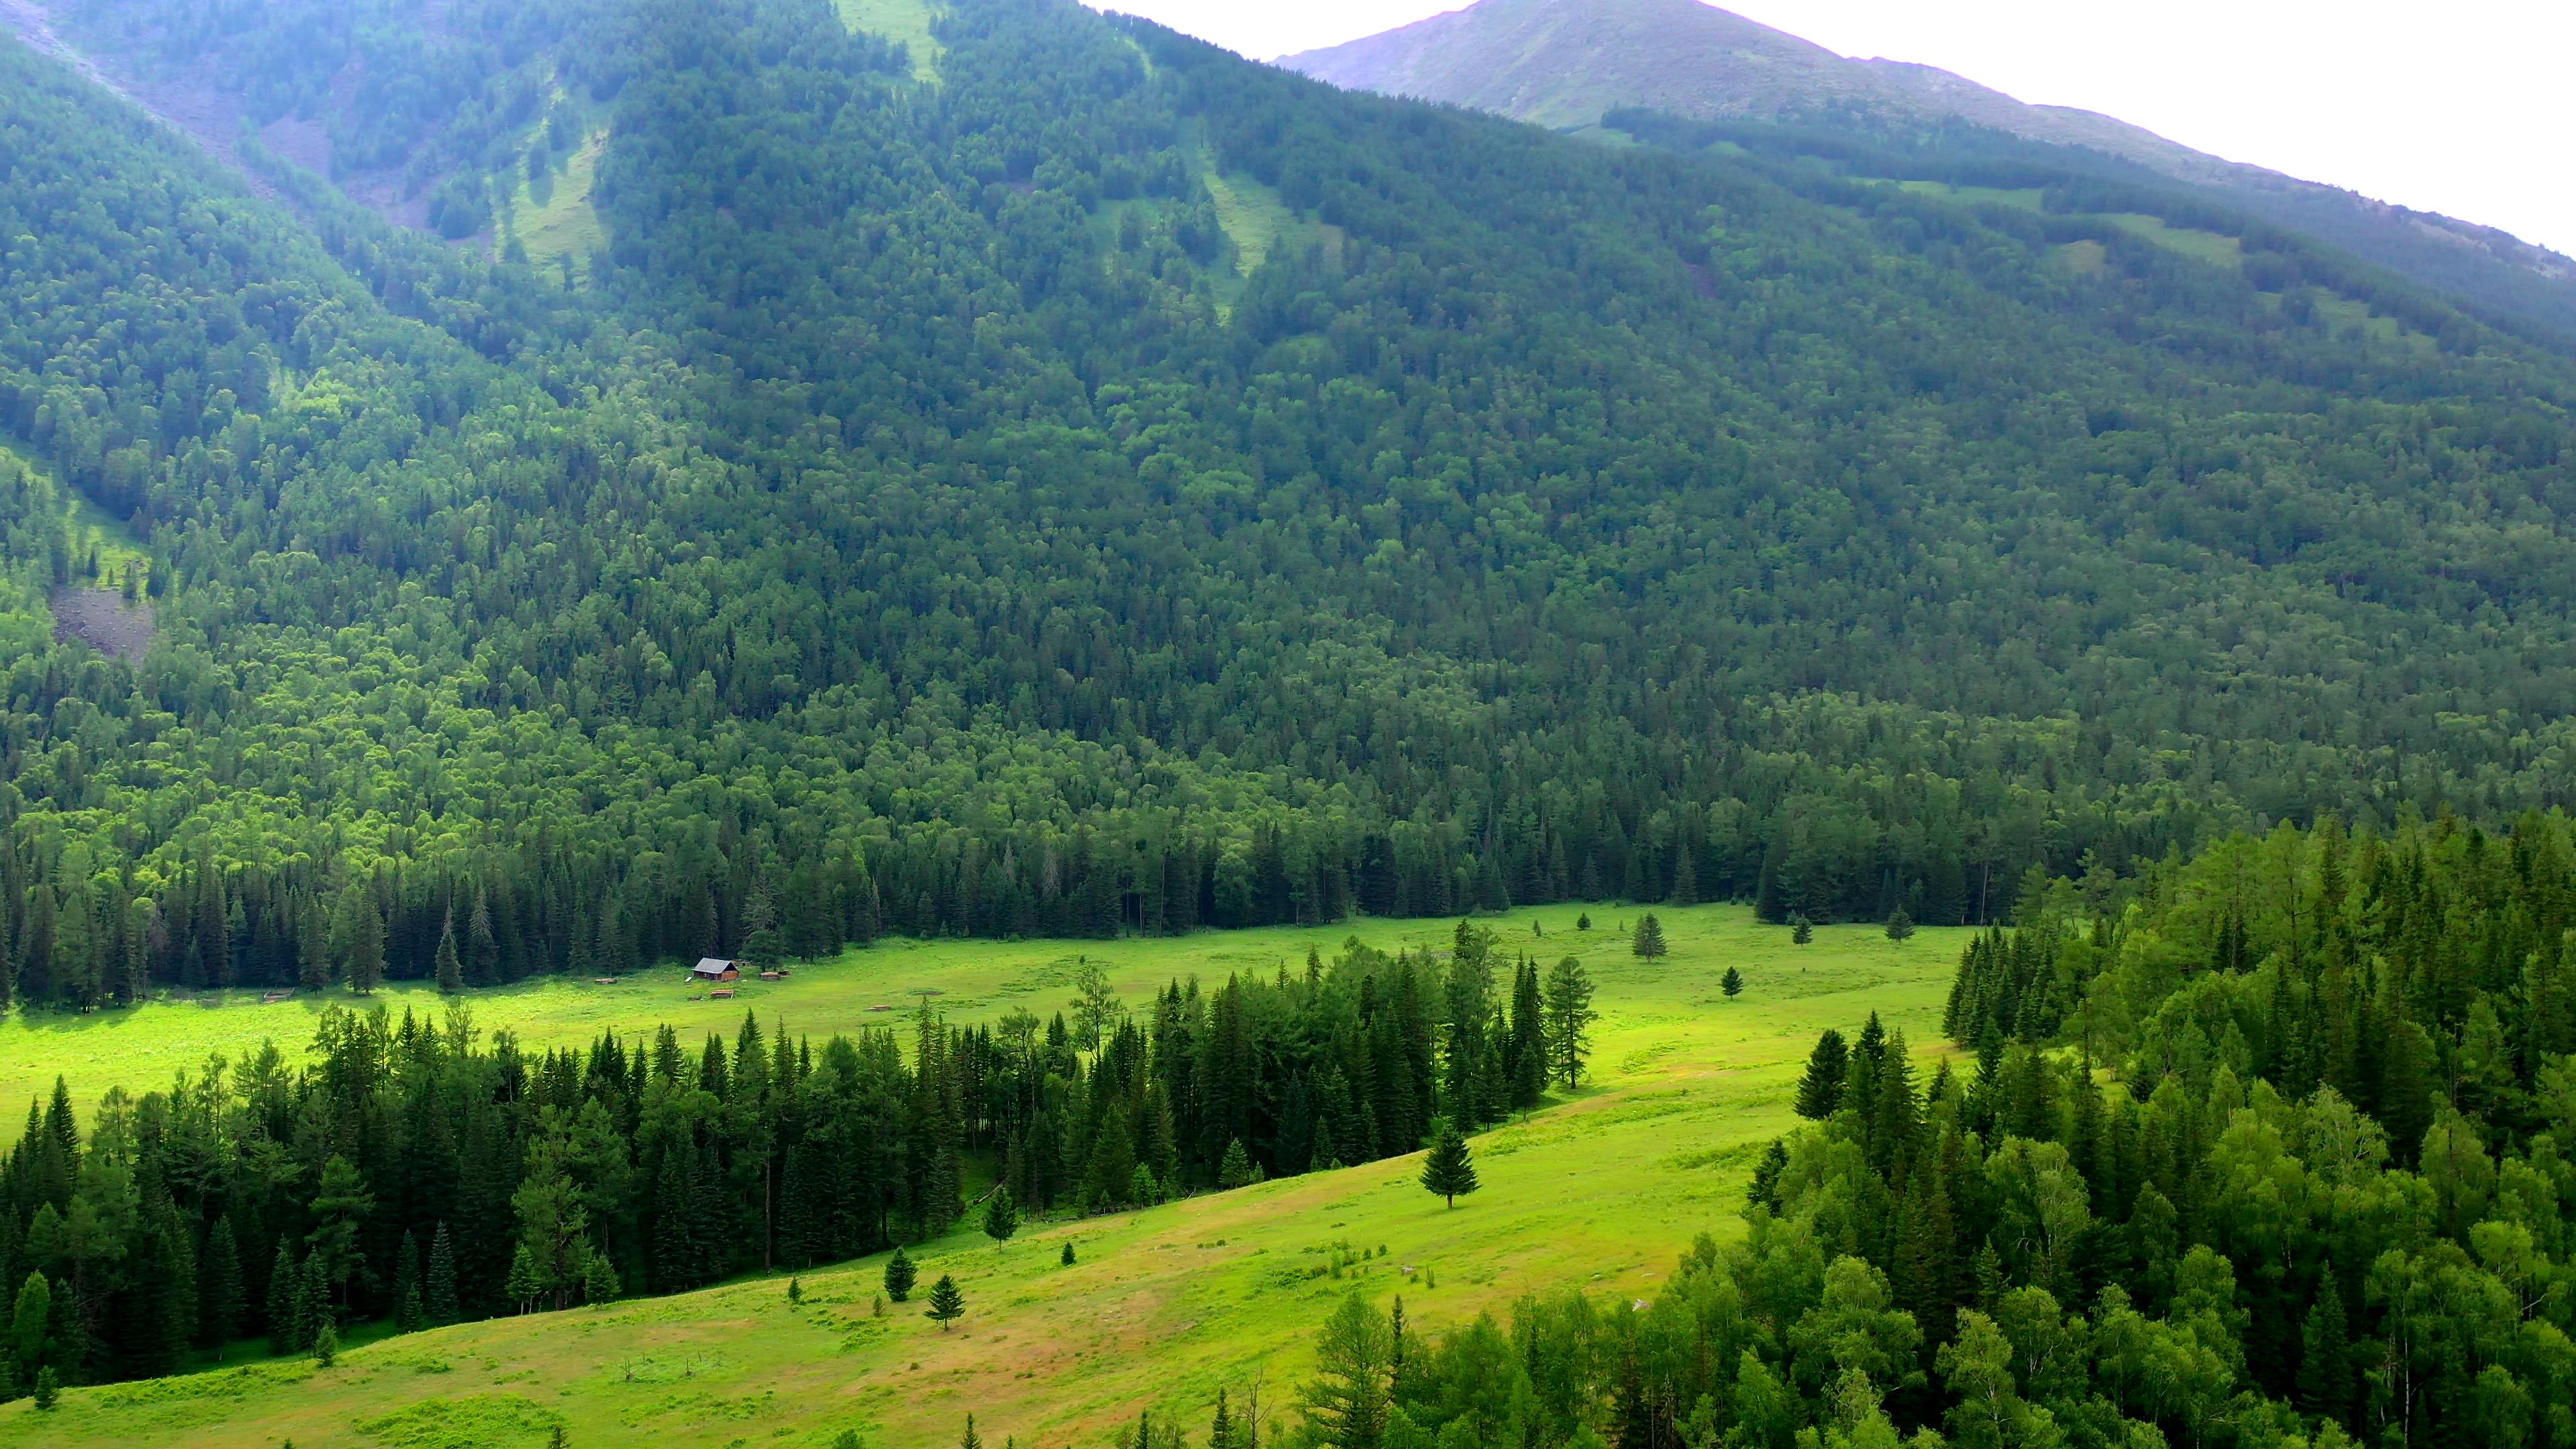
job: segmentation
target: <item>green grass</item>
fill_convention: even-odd
[[[867,32],[907,46],[915,79],[923,83],[937,83],[944,48],[932,33],[933,7],[927,0],[837,0],[838,13],[847,30]]]
[[[541,196],[522,171],[509,211],[510,223],[533,263],[544,264],[566,254],[578,260],[606,248],[604,232],[591,200],[597,165],[606,141],[605,131],[591,132],[565,161],[563,172],[550,178]]]
[[[99,559],[99,579],[105,587],[121,586],[125,568],[131,563],[138,571],[138,582],[148,576],[149,556],[140,540],[122,523],[73,487],[57,484],[66,501],[65,516],[76,570],[94,549]],[[37,451],[0,433],[0,458],[11,459],[30,470],[51,475],[51,471]]]
[[[348,1351],[333,1370],[264,1362],[176,1380],[73,1391],[42,1421],[22,1402],[0,1408],[0,1444],[97,1445],[187,1441],[195,1449],[449,1444],[536,1444],[560,1420],[575,1444],[820,1446],[854,1426],[876,1447],[953,1442],[969,1410],[990,1442],[1092,1443],[1148,1403],[1185,1415],[1195,1438],[1220,1384],[1240,1395],[1256,1368],[1266,1376],[1266,1407],[1288,1414],[1314,1327],[1343,1292],[1403,1293],[1412,1320],[1435,1332],[1533,1291],[1580,1286],[1606,1301],[1650,1296],[1695,1232],[1735,1232],[1743,1183],[1762,1144],[1791,1125],[1790,1094],[1815,1032],[1880,1012],[1928,1057],[1962,932],[1929,930],[1898,946],[1873,926],[1824,927],[1805,949],[1736,906],[1662,910],[1672,955],[1637,962],[1617,929],[1633,908],[1590,907],[1599,930],[1578,936],[1572,906],[1515,912],[1495,922],[1510,948],[1583,955],[1600,985],[1595,1082],[1569,1100],[1474,1139],[1483,1190],[1449,1211],[1414,1183],[1415,1159],[1381,1162],[1110,1217],[1036,1224],[1005,1246],[966,1230],[918,1251],[926,1278],[954,1272],[969,1301],[965,1321],[945,1335],[909,1305],[871,1315],[881,1259],[803,1275],[804,1303],[790,1306],[777,1279],[393,1338]],[[672,1018],[688,1029],[731,1025],[745,1003],[811,1033],[887,1018],[864,1008],[927,987],[960,1019],[1063,1003],[1079,957],[1099,959],[1130,1001],[1176,975],[1298,969],[1309,943],[1329,951],[1347,934],[1387,947],[1445,941],[1446,922],[1370,922],[1318,930],[1277,929],[1144,942],[880,945],[726,1003],[684,1003],[674,970],[612,992],[555,985],[478,997],[478,1019],[545,1043]],[[65,1067],[134,1049],[203,1051],[237,1013],[155,1007],[102,1023],[96,1038],[11,1033],[0,1045],[11,1071],[31,1046]],[[1730,1004],[1716,984],[1727,964],[1745,972],[1746,993]],[[304,1021],[302,1006],[238,1010],[239,1018]],[[1078,1243],[1078,1265],[1057,1266],[1064,1238]]]
[[[1937,197],[1972,205],[1983,204],[2035,212],[2043,209],[2043,191],[2039,188],[2012,189],[1974,186],[1961,186],[1929,180],[1907,180],[1896,183],[1900,189],[1912,193]]]
[[[2230,270],[2241,269],[2244,254],[2240,239],[2198,229],[2172,226],[2157,216],[2129,213],[2113,213],[2102,218],[2136,236],[2177,253]]]

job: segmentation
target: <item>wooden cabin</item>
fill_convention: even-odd
[[[738,980],[740,975],[738,963],[732,960],[708,957],[700,959],[692,969],[693,978],[699,982],[730,982]]]

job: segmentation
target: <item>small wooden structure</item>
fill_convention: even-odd
[[[700,959],[692,969],[693,979],[702,982],[731,982],[739,979],[740,974],[738,962],[727,959],[707,957]]]
[[[727,1000],[734,999],[737,993],[734,989],[727,988],[713,990],[707,994],[710,1000]]]
[[[288,991],[270,991],[264,993],[261,998],[262,1004],[276,1004],[290,999],[292,993]]]
[[[776,970],[765,970],[758,973],[759,979],[766,982],[782,980],[786,973]]]
[[[620,978],[613,976],[594,977],[594,984],[609,986],[618,984]]]

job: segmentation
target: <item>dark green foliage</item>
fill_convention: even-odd
[[[1915,933],[1915,923],[1904,905],[1901,901],[1890,912],[1885,924],[1885,934],[1889,940],[1902,943]]]
[[[40,1412],[52,1412],[58,1407],[60,1399],[61,1379],[59,1371],[50,1363],[37,1370],[33,1381],[32,1402],[35,1409]]]
[[[1813,936],[1813,924],[1803,913],[1791,917],[1792,943],[1801,946],[1811,943]]]
[[[1438,1124],[1431,1147],[1426,1154],[1420,1180],[1426,1190],[1443,1197],[1448,1206],[1453,1207],[1455,1196],[1476,1192],[1479,1186],[1470,1151],[1463,1133],[1452,1123],[1444,1119]]]
[[[964,1314],[964,1301],[962,1292],[951,1275],[942,1274],[931,1289],[925,1316],[939,1322],[943,1332],[948,1331],[955,1320]]]
[[[1594,988],[1578,957],[1566,956],[1551,970],[1545,989],[1544,1024],[1552,1076],[1571,1092],[1578,1084],[1590,1049],[1590,1029],[1597,1016],[1591,1005]]]
[[[431,1326],[441,1326],[458,1321],[463,1316],[459,1297],[455,1255],[451,1246],[447,1224],[442,1221],[437,1224],[430,1254],[425,1305],[427,1320]]]
[[[1017,1233],[1020,1223],[1018,1210],[1007,1184],[996,1188],[986,1207],[983,1219],[983,1229],[987,1235],[997,1241],[1007,1241]]]
[[[420,1259],[416,1241],[411,1231],[406,1230],[397,1253],[392,1299],[395,1306],[395,1320],[398,1331],[407,1333],[418,1331],[428,1325],[420,1283]]]
[[[1744,981],[1739,969],[1730,965],[1721,977],[1721,989],[1724,996],[1731,1001],[1743,991]]]
[[[1069,1237],[1064,1241],[1060,1257],[1060,1265],[1065,1266],[1072,1266],[1076,1261],[1076,1253],[1073,1241]]]
[[[902,1247],[898,1247],[883,1269],[883,1285],[888,1298],[897,1303],[906,1302],[917,1279],[917,1266]]]
[[[1669,952],[1659,920],[1652,911],[1643,914],[1634,929],[1631,943],[1632,953],[1639,958],[1650,959],[1661,957]]]
[[[801,1286],[801,1281],[795,1277],[791,1277],[787,1286],[786,1293],[787,1301],[792,1305],[800,1304],[803,1296]]]
[[[340,1343],[336,1326],[325,1320],[315,1332],[312,1353],[317,1366],[326,1369],[335,1365]]]
[[[1850,1066],[1848,1048],[1841,1033],[1829,1027],[1820,1036],[1811,1054],[1797,1093],[1795,1109],[1798,1114],[1811,1120],[1822,1120],[1831,1116],[1840,1103]]]
[[[209,1233],[198,1276],[201,1304],[197,1340],[201,1346],[215,1349],[220,1360],[232,1340],[243,1332],[243,1316],[248,1306],[243,1266],[229,1215],[219,1216]]]
[[[1780,1205],[1779,1186],[1781,1177],[1788,1164],[1788,1157],[1784,1141],[1775,1138],[1766,1148],[1749,1181],[1747,1199],[1749,1206],[1760,1206],[1776,1211]]]

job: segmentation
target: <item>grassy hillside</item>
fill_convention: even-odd
[[[994,1442],[1085,1443],[1148,1402],[1199,1417],[1220,1384],[1240,1396],[1255,1370],[1266,1371],[1271,1407],[1285,1411],[1313,1327],[1342,1292],[1404,1293],[1409,1313],[1429,1327],[1460,1322],[1526,1293],[1577,1283],[1608,1299],[1649,1295],[1695,1232],[1730,1233],[1755,1150],[1792,1123],[1787,1094],[1816,1032],[1879,1012],[1921,1048],[1932,1044],[1960,933],[1928,931],[1898,946],[1873,927],[1827,927],[1804,949],[1732,906],[1662,911],[1673,954],[1647,963],[1627,954],[1617,907],[1593,907],[1597,930],[1578,935],[1574,907],[1552,907],[1505,923],[1546,952],[1580,951],[1600,983],[1595,1082],[1573,1098],[1475,1140],[1482,1190],[1449,1212],[1414,1183],[1418,1157],[1302,1177],[1122,1215],[1034,1225],[1004,1246],[967,1227],[920,1253],[926,1279],[956,1274],[969,1315],[946,1335],[907,1305],[873,1316],[881,1258],[803,1277],[804,1304],[789,1305],[780,1279],[745,1282],[669,1299],[458,1326],[354,1349],[333,1370],[266,1360],[186,1378],[72,1391],[50,1419],[19,1403],[0,1408],[0,1444],[73,1446],[183,1437],[200,1449],[301,1444],[376,1446],[535,1445],[559,1421],[577,1445],[619,1443],[647,1428],[666,1445],[821,1444],[855,1426],[885,1446],[947,1441],[970,1409]],[[945,989],[944,1007],[968,1017],[1059,1003],[1076,956],[1102,961],[1131,998],[1179,972],[1271,971],[1324,934],[1274,930],[1156,942],[926,945],[869,952],[817,968],[748,1002],[797,1030],[823,1031],[913,989]],[[561,988],[481,998],[484,1021],[512,1021],[533,1039],[579,1039],[603,1025],[715,1016],[741,1003],[679,1007],[657,986],[618,1015]],[[155,1032],[174,1053],[191,1008],[136,1015],[126,1041],[93,1040],[82,1054],[122,1056]],[[1357,933],[1382,944],[1431,943],[1440,930],[1364,922]],[[1726,1003],[1716,981],[1730,963],[1746,974],[1746,994]],[[0,1041],[15,1070],[26,1035]],[[1058,1265],[1064,1239],[1077,1243],[1077,1266]]]

